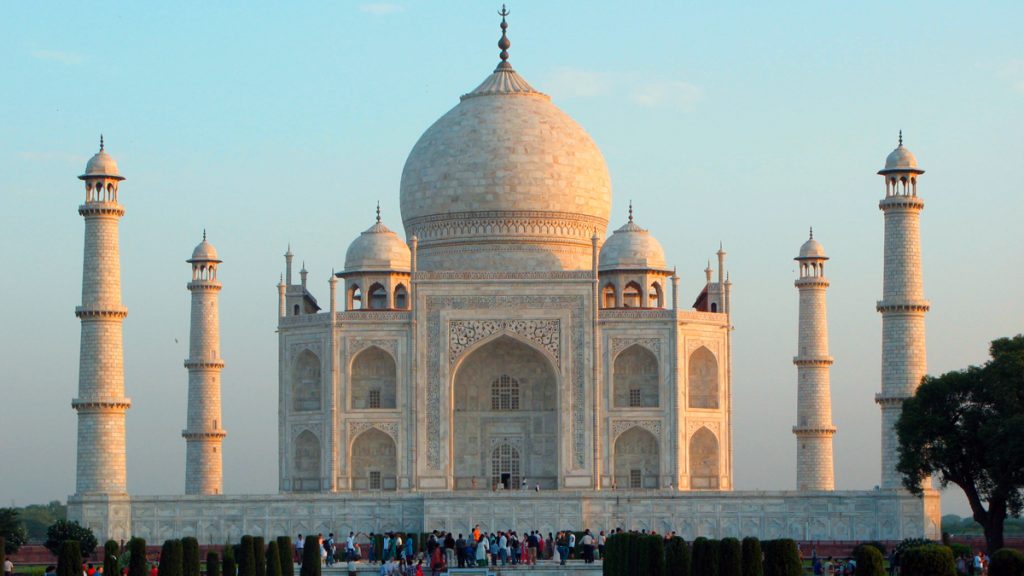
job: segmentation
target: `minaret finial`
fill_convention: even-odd
[[[508,26],[506,18],[510,13],[503,3],[502,8],[498,13],[502,18],[500,26],[502,33],[502,35],[498,43],[498,47],[502,50],[499,55],[503,65],[506,63],[509,57],[508,50],[511,44],[506,34]]]
[[[376,221],[377,223],[381,223],[381,212],[380,203],[381,202],[377,201],[376,212]]]
[[[810,227],[809,235],[809,239],[812,239],[813,241],[813,226]]]
[[[100,139],[100,150],[101,152],[104,151],[104,146],[105,148],[104,141],[104,137],[102,133],[101,132]]]
[[[205,228],[204,227],[203,234],[203,241],[204,243],[207,239],[207,233]]]
[[[633,207],[631,199],[629,202],[629,211],[628,209],[629,214],[628,221],[632,224],[634,220],[633,211]]]
[[[903,141],[902,130],[900,130],[899,133],[899,146],[902,147],[903,145]]]

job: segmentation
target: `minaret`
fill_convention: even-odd
[[[188,405],[187,426],[182,435],[186,441],[185,493],[191,495],[221,494],[223,490],[221,445],[226,433],[221,424],[221,386],[220,375],[224,365],[220,355],[218,295],[222,287],[217,278],[217,268],[221,262],[214,247],[208,242],[204,231],[203,240],[194,250],[188,262],[192,265],[192,280],[186,285],[192,296],[189,356],[184,363],[188,371]]]
[[[124,382],[122,324],[128,312],[121,302],[118,224],[125,211],[118,201],[118,187],[123,178],[119,174],[116,162],[105,150],[101,135],[99,152],[88,161],[85,173],[78,178],[85,182],[85,201],[78,210],[85,220],[82,303],[75,311],[81,322],[81,334],[78,397],[71,402],[78,415],[78,434],[76,495],[101,494],[126,494],[125,414],[131,403],[124,395]]]
[[[885,178],[886,194],[878,204],[884,215],[884,256],[883,299],[877,303],[877,309],[882,315],[882,391],[875,398],[882,411],[882,459],[881,488],[898,490],[902,485],[902,476],[896,469],[898,458],[898,441],[894,427],[901,413],[903,401],[914,394],[926,372],[925,315],[930,306],[923,294],[920,252],[919,216],[925,204],[917,195],[917,179],[925,171],[918,168],[915,156],[904,147],[901,132],[898,147],[888,155],[884,168],[877,173]]]
[[[800,265],[799,278],[794,282],[799,294],[798,353],[793,359],[798,375],[798,392],[797,425],[792,428],[797,438],[797,488],[801,491],[831,491],[835,489],[833,454],[833,437],[836,431],[831,418],[830,369],[833,359],[829,356],[826,293],[829,283],[824,274],[826,256],[822,245],[814,239],[812,229],[809,240],[803,244],[796,260]]]

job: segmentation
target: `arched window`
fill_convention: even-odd
[[[403,284],[398,284],[395,290],[394,299],[394,305],[395,309],[403,310],[408,309],[408,292],[406,288]]]
[[[372,346],[359,353],[352,362],[351,373],[351,404],[353,409],[392,409],[396,408],[397,373],[395,360],[388,352],[376,346]]]
[[[362,309],[362,293],[360,287],[354,284],[348,289],[348,310],[358,310]]]
[[[690,475],[691,479],[690,484],[691,489],[716,489],[720,486],[718,480],[719,472],[719,443],[714,434],[707,427],[702,427],[690,438],[689,449]]]
[[[304,350],[294,359],[292,374],[292,406],[294,411],[315,411],[321,409],[321,362],[317,355],[308,350]]]
[[[635,282],[628,283],[623,291],[623,307],[628,308],[638,308],[642,306],[641,295],[641,287]]]
[[[521,469],[520,454],[515,448],[508,444],[500,444],[492,451],[491,468],[492,486],[501,486],[505,489],[509,489],[518,487],[521,481]]]
[[[293,315],[299,315],[300,311],[300,305],[296,304],[295,304],[293,308]]]
[[[712,302],[710,306],[710,311],[713,312],[717,312],[718,310],[718,305],[716,302]]]
[[[492,386],[491,409],[495,411],[500,411],[519,410],[520,403],[519,392],[519,383],[516,379],[506,375],[502,375],[493,381]]]
[[[293,491],[320,491],[320,482],[321,460],[320,443],[317,437],[309,430],[305,430],[296,438],[294,446],[293,469]]]
[[[718,364],[713,353],[707,348],[702,346],[690,355],[688,375],[689,384],[688,389],[688,404],[690,408],[718,409],[719,404]]]
[[[369,290],[369,308],[377,310],[386,309],[388,305],[387,301],[388,297],[387,290],[380,283],[374,283]]]
[[[648,297],[648,307],[653,308],[662,308],[664,305],[662,289],[660,283],[654,281],[651,285]]]
[[[614,404],[615,408],[630,407],[657,407],[659,403],[659,388],[658,361],[654,354],[646,348],[635,344],[618,354],[615,358],[613,366],[614,398]]]
[[[603,308],[616,308],[616,291],[615,287],[611,282],[605,285],[603,292]]]

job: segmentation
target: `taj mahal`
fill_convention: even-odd
[[[77,483],[68,514],[106,539],[195,537],[208,544],[240,536],[361,531],[528,527],[546,532],[568,527],[674,530],[685,538],[743,536],[808,540],[887,540],[939,536],[940,498],[934,490],[916,498],[901,488],[894,423],[926,371],[924,317],[930,306],[923,296],[918,223],[924,204],[917,187],[923,171],[902,140],[883,162],[879,207],[884,217],[884,287],[877,305],[884,331],[881,376],[875,399],[882,412],[881,478],[877,489],[835,490],[826,290],[826,251],[812,235],[796,252],[797,347],[794,351],[797,419],[793,424],[797,462],[791,491],[733,490],[732,363],[730,313],[732,288],[722,247],[702,275],[695,300],[681,301],[680,279],[653,233],[642,226],[642,213],[611,214],[611,180],[601,152],[585,130],[515,71],[509,61],[508,23],[502,16],[498,67],[422,134],[406,159],[400,186],[401,224],[372,215],[323,290],[309,285],[289,246],[277,288],[279,493],[262,495],[223,494],[221,446],[231,424],[221,418],[221,359],[218,310],[220,254],[205,237],[188,258],[192,276],[184,278],[192,303],[187,375],[188,413],[182,415],[185,450],[183,495],[133,496],[126,491],[126,398],[121,327],[129,312],[121,303],[118,225],[125,212],[118,193],[124,177],[103,144],[82,173],[86,198],[78,209],[85,222],[79,394],[71,403],[78,420]]]

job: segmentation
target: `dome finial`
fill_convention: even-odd
[[[207,239],[207,233],[205,228],[204,227],[203,234],[203,241],[204,243]]]
[[[501,10],[497,13],[503,18],[500,25],[502,35],[498,43],[498,47],[502,50],[499,55],[502,62],[502,64],[506,63],[509,57],[508,50],[511,44],[506,34],[508,26],[506,18],[510,13],[504,3]]]
[[[381,202],[377,201],[376,212],[376,221],[377,223],[381,223],[381,212],[380,203]]]
[[[104,151],[104,137],[102,133],[101,132],[100,139],[100,151]]]
[[[629,204],[629,208],[628,212],[629,212],[628,220],[631,224],[634,221],[632,201],[630,199]]]
[[[813,226],[811,226],[810,229],[809,235],[809,239],[812,239],[813,241]]]
[[[903,141],[902,130],[899,130],[899,138],[898,142],[900,147],[904,146],[903,145]]]

